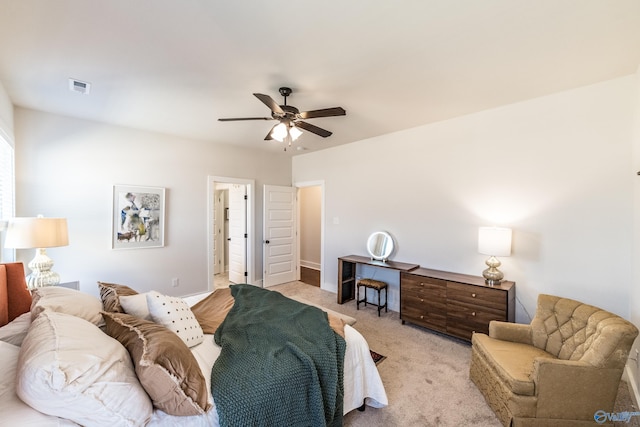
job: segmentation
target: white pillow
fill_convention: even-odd
[[[31,313],[27,312],[19,316],[4,326],[0,327],[0,340],[19,347],[24,339],[31,323]]]
[[[147,293],[142,293],[134,295],[126,296],[120,296],[119,299],[120,304],[123,309],[125,313],[133,316],[147,320],[152,320],[150,315],[148,306],[147,301]]]
[[[188,347],[192,347],[203,342],[204,338],[203,331],[195,316],[187,304],[182,298],[165,296],[155,291],[152,291],[147,294],[147,303],[151,317],[154,322],[164,326],[178,335],[185,343]]]
[[[98,326],[105,325],[101,314],[102,308],[102,302],[95,296],[75,290],[56,286],[40,287],[32,291],[32,298],[31,313],[33,321],[42,311],[47,310],[72,315],[86,320]]]
[[[94,325],[78,317],[46,310],[39,314],[32,324],[20,350],[17,370],[16,393],[26,404],[43,413],[69,419],[81,425],[94,426],[143,426],[152,416],[152,403],[137,378],[128,352],[118,341],[108,336]]]
[[[0,342],[0,359],[2,362],[2,369],[0,369],[0,412],[2,419],[1,424],[4,426],[15,426],[48,427],[72,426],[77,427],[77,424],[72,421],[46,415],[35,410],[20,400],[15,392],[16,376],[18,357],[21,348],[4,342]]]

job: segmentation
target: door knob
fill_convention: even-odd
[[[269,240],[265,240],[265,244],[269,244],[271,242]]]

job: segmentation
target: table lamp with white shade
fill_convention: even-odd
[[[512,234],[512,230],[508,228],[492,227],[480,227],[478,237],[478,252],[490,256],[485,262],[488,268],[483,271],[483,276],[487,284],[492,285],[499,284],[504,277],[504,275],[498,268],[502,263],[495,257],[499,256],[504,257],[510,256],[511,252]]]
[[[9,220],[6,232],[5,247],[19,249],[36,249],[36,256],[29,262],[28,266],[31,270],[31,274],[27,278],[27,285],[30,290],[39,287],[57,285],[60,281],[59,275],[51,270],[54,263],[46,254],[46,248],[68,246],[67,218],[46,218],[40,217],[17,217]]]

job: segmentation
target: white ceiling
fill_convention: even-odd
[[[306,132],[295,144],[313,150],[330,147],[634,73],[640,63],[640,1],[636,0],[303,0],[237,1],[203,0],[0,0],[0,78],[15,105],[39,110],[190,138],[281,151],[283,143],[262,141],[272,122],[217,122],[218,117],[269,116],[269,110],[251,94],[255,92],[268,94],[280,102],[279,86],[294,88],[289,104],[304,110],[341,106],[347,110],[347,116],[308,120],[335,133],[327,140]],[[68,91],[69,76],[93,83],[90,96]]]

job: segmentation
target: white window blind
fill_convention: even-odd
[[[13,216],[14,210],[13,212],[14,198],[13,194],[14,182],[14,160],[13,149],[9,143],[0,135],[0,219],[5,220]]]
[[[7,220],[14,216],[14,150],[7,140],[3,138],[1,131],[0,134],[0,231],[4,230]],[[5,261],[13,258],[13,251],[5,250],[4,245],[4,231],[0,235],[0,261]]]

